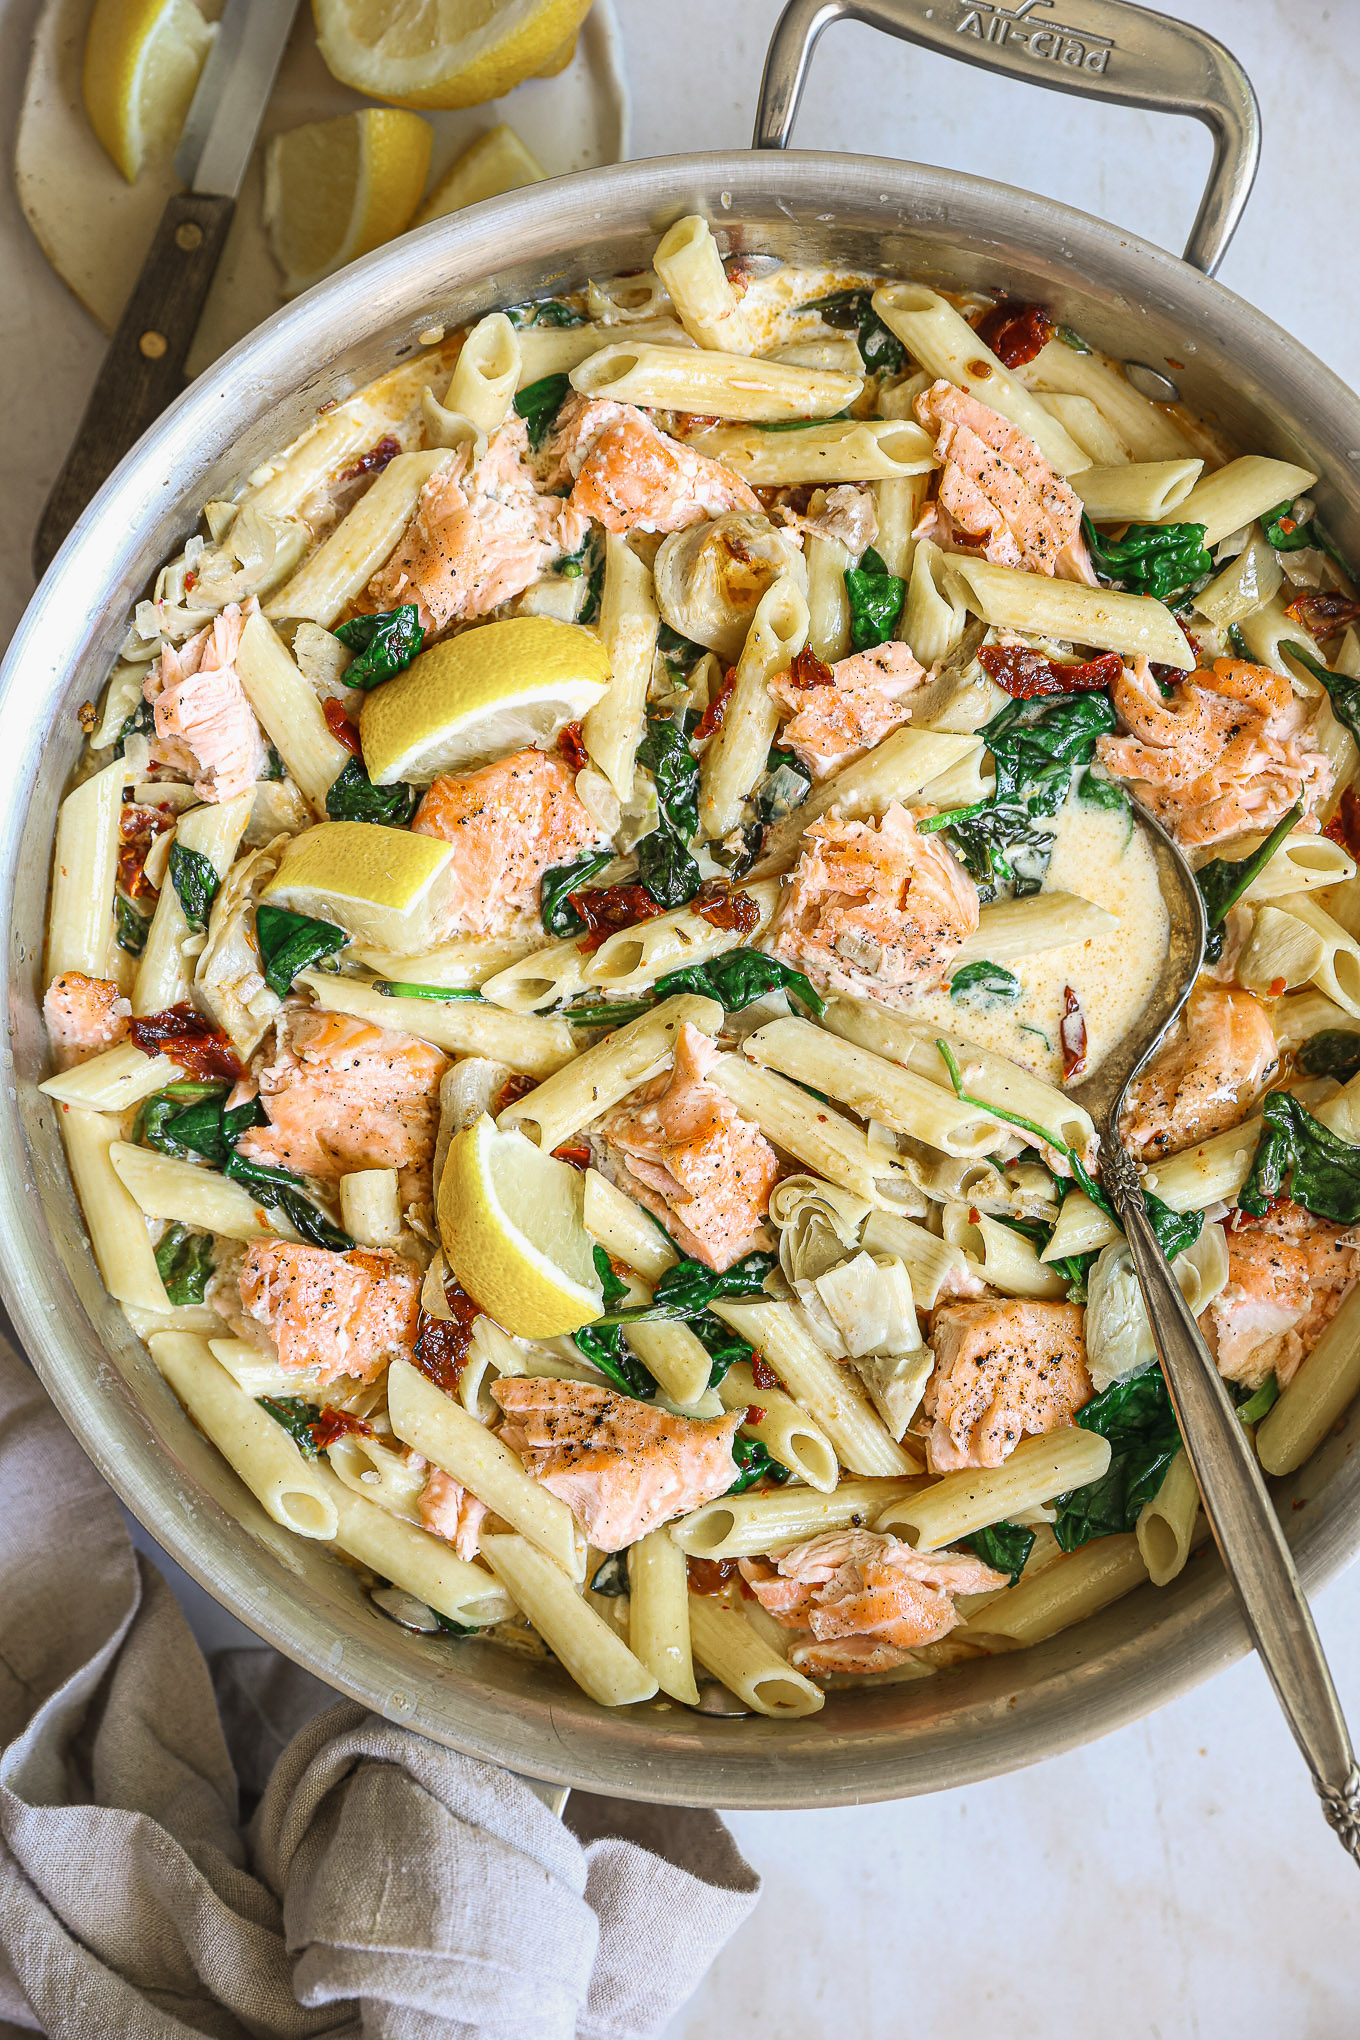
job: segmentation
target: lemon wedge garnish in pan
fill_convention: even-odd
[[[148,159],[166,154],[178,139],[214,32],[190,0],[96,0],[85,39],[82,86],[86,111],[97,138],[127,180],[134,182]]]
[[[499,98],[529,77],[554,75],[571,60],[579,27],[590,7],[588,0],[452,0],[409,0],[398,8],[389,0],[312,0],[318,45],[327,67],[339,81],[373,97],[407,107],[464,108]]]
[[[360,714],[360,733],[366,769],[374,785],[402,781],[427,786],[438,774],[473,769],[524,746],[550,743],[565,725],[584,716],[605,692],[611,670],[602,642],[587,629],[546,618],[523,617],[482,625],[421,653],[404,673],[366,694]]]
[[[285,294],[293,296],[404,231],[419,203],[429,169],[432,133],[428,123],[409,113],[371,107],[324,122],[310,123],[273,138],[266,151],[264,217],[272,251],[285,274]]]
[[[465,206],[544,180],[546,173],[511,126],[503,122],[479,138],[455,160],[426,199],[413,223],[417,227]]]
[[[438,1193],[438,1221],[447,1260],[460,1285],[495,1321],[514,1336],[548,1337],[572,1332],[601,1315],[601,1290],[593,1267],[592,1244],[582,1221],[583,1178],[579,1171],[543,1152],[519,1132],[500,1132],[485,1114],[451,1141]]]
[[[428,945],[434,916],[443,902],[445,876],[453,854],[452,845],[432,836],[360,822],[342,821],[318,824],[292,840],[262,897],[271,904],[342,927],[357,940],[406,953]]]

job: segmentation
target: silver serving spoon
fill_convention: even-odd
[[[1170,920],[1170,950],[1135,1037],[1115,1048],[1091,1078],[1070,1092],[1089,1112],[1101,1137],[1100,1159],[1103,1184],[1124,1229],[1167,1386],[1209,1522],[1252,1639],[1310,1771],[1327,1819],[1350,1854],[1360,1862],[1360,1771],[1317,1632],[1255,1452],[1149,1223],[1136,1166],[1119,1138],[1118,1125],[1129,1084],[1152,1056],[1181,1011],[1203,962],[1207,933],[1203,901],[1187,860],[1160,823],[1135,805],[1135,816],[1153,851]]]

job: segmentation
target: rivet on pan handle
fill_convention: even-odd
[[[1012,7],[971,0],[789,0],[768,48],[753,139],[756,148],[786,148],[815,44],[826,26],[845,18],[865,23],[911,43],[1027,83],[1124,105],[1195,117],[1210,129],[1215,144],[1211,174],[1183,256],[1188,263],[1212,276],[1225,254],[1252,188],[1260,150],[1259,110],[1251,83],[1238,62],[1217,40],[1196,28],[1121,0],[1060,0],[1062,21],[1049,17],[1055,0],[1016,0]]]

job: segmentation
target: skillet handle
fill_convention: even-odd
[[[825,28],[842,18],[854,19],[927,49],[1030,84],[1120,104],[1195,117],[1211,130],[1215,146],[1210,176],[1183,258],[1210,276],[1222,261],[1253,186],[1260,150],[1259,110],[1251,82],[1237,61],[1217,40],[1196,28],[1123,0],[1061,0],[1062,25],[1046,18],[1053,0],[1021,0],[1013,8],[971,0],[788,0],[767,52],[753,140],[755,148],[786,148],[815,45]]]

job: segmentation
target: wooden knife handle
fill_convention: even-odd
[[[223,249],[235,207],[233,198],[182,192],[170,199],[100,370],[75,439],[45,505],[34,540],[32,558],[39,579],[82,511],[131,446],[182,390],[184,365]]]

